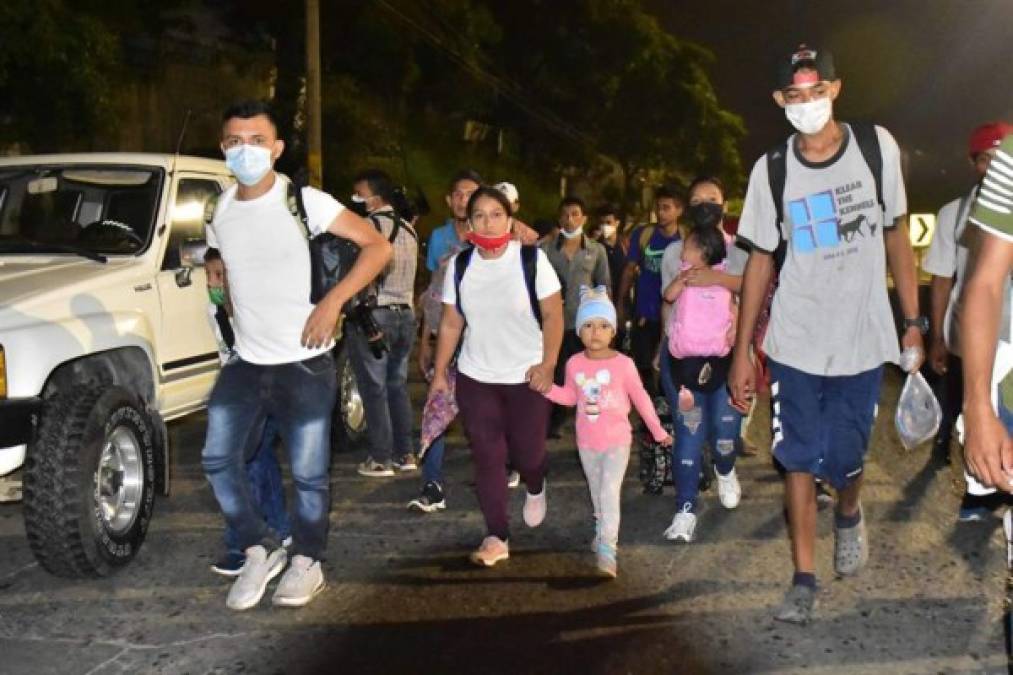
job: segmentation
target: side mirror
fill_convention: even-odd
[[[204,259],[208,246],[206,240],[202,239],[186,239],[181,242],[179,246],[179,253],[180,267],[185,268],[199,267],[204,265]]]

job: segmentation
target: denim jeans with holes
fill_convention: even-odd
[[[694,397],[694,407],[684,413],[678,409],[678,395],[667,397],[673,414],[676,433],[672,451],[672,473],[676,491],[677,510],[688,509],[695,512],[703,459],[703,448],[706,443],[710,443],[716,471],[721,475],[726,475],[734,468],[741,425],[741,414],[731,406],[727,389],[723,384],[710,393],[691,390]]]

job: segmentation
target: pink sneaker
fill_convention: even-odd
[[[479,548],[470,555],[470,560],[477,565],[487,567],[492,567],[498,562],[509,558],[508,543],[495,536],[490,535],[485,538]]]
[[[547,483],[543,481],[543,490],[538,494],[527,493],[522,512],[524,522],[531,528],[538,527],[544,520],[547,510],[546,489]]]

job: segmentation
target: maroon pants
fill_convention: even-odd
[[[530,493],[537,494],[542,491],[547,462],[545,439],[550,408],[550,403],[545,397],[529,388],[527,384],[490,384],[479,382],[458,372],[456,383],[456,396],[463,424],[472,452],[479,503],[485,519],[488,533],[505,541],[509,538],[508,491],[506,480],[506,465],[508,460],[521,477]]]

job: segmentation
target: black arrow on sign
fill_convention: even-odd
[[[921,231],[916,239],[916,243],[921,244],[924,240],[930,229],[923,217],[916,217],[916,221],[921,227]]]

